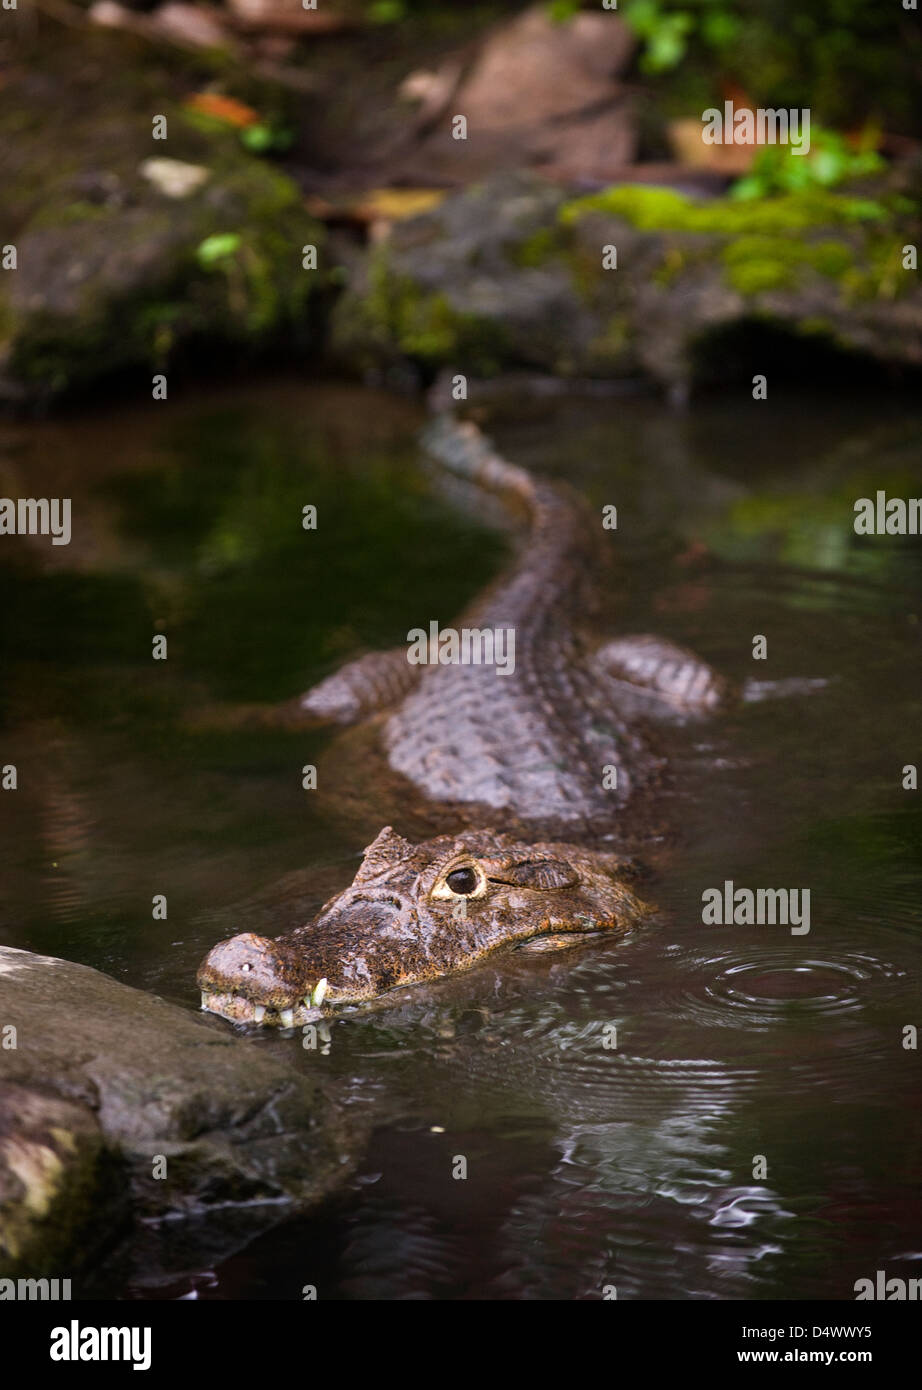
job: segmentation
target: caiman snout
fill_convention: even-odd
[[[233,1020],[288,1027],[317,1019],[321,1002],[334,1006],[371,1000],[399,987],[429,981],[467,968],[501,948],[539,941],[541,949],[556,949],[581,935],[625,932],[650,912],[627,884],[633,871],[614,855],[557,843],[523,844],[491,831],[474,831],[411,844],[387,827],[367,850],[352,884],[329,901],[314,920],[272,940],[248,932],[219,943],[208,954],[197,973],[204,1008]]]
[[[252,933],[243,933],[218,943],[211,949],[199,968],[197,981],[202,992],[202,1008],[238,1021],[271,1022],[283,1027],[289,1027],[315,1016],[326,990],[326,980],[319,977],[312,983],[304,982],[302,972],[282,948],[269,939]]]

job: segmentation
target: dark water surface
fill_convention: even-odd
[[[922,408],[899,398],[774,397],[764,404],[709,398],[681,417],[649,398],[528,408],[494,432],[507,455],[618,506],[617,559],[606,600],[613,631],[656,631],[691,645],[734,679],[825,681],[813,692],[743,705],[722,719],[663,735],[675,762],[675,846],[651,846],[656,920],[626,940],[535,959],[517,955],[335,1022],[313,1052],[294,1035],[252,1033],[252,1042],[326,1078],[371,1125],[369,1150],[343,1194],[309,1219],[278,1227],[217,1268],[190,1268],[160,1295],[297,1299],[308,1283],[324,1298],[598,1298],[612,1284],[621,1298],[847,1298],[862,1276],[922,1277],[922,1094],[919,1053],[903,1047],[903,1028],[920,1024],[920,793],[901,788],[903,765],[922,761],[922,538],[854,536],[855,498],[922,493]],[[2,556],[2,761],[19,764],[21,791],[0,795],[3,855],[0,926],[5,943],[81,961],[195,1009],[194,967],[212,942],[245,927],[239,904],[288,875],[259,928],[286,931],[352,877],[363,841],[301,787],[301,765],[317,761],[328,735],[233,731],[205,718],[210,707],[293,695],[363,648],[390,646],[433,617],[446,623],[500,566],[509,541],[441,496],[414,450],[415,408],[357,390],[280,383],[64,421],[0,426],[0,494],[73,497],[74,542],[5,541]],[[738,886],[810,889],[812,927],[701,925],[701,894],[730,878]],[[154,632],[168,634],[168,661],[150,660]],[[300,529],[304,504],[319,506],[319,530]],[[151,898],[168,895],[168,921],[152,920]],[[752,661],[754,635],[768,637],[768,661]],[[151,1293],[139,1279],[107,1293]],[[467,1180],[451,1177],[457,1155],[467,1158]]]

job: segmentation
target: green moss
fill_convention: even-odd
[[[6,155],[3,190],[7,230],[3,239],[21,244],[19,271],[10,281],[0,276],[0,341],[6,346],[4,373],[44,397],[116,370],[166,366],[174,351],[191,344],[261,346],[273,335],[308,320],[304,311],[311,296],[327,286],[323,229],[306,216],[299,189],[284,173],[242,149],[238,131],[201,119],[183,104],[188,93],[204,86],[213,63],[175,53],[167,63],[150,45],[107,33],[72,36],[58,31],[42,38],[38,87],[17,70],[11,77],[10,101],[0,116],[0,141]],[[203,166],[211,175],[202,189],[183,199],[167,199],[140,173],[143,160],[161,155]],[[241,93],[273,128],[282,119],[285,100],[266,84]],[[163,146],[151,142],[151,113],[167,115],[170,140]],[[302,268],[301,246],[317,244],[320,269]],[[49,107],[43,94],[46,86],[61,96]],[[239,87],[245,77],[241,70],[230,85]],[[107,82],[100,86],[96,71],[106,71]],[[80,268],[76,279],[67,274],[72,265]],[[195,255],[204,244],[213,255]]]
[[[4,295],[0,292],[0,348],[11,342],[15,334],[18,320]],[[4,283],[0,277],[0,290]]]
[[[796,275],[793,268],[779,260],[766,258],[744,262],[730,266],[726,273],[727,282],[734,289],[745,296],[753,296],[761,293],[792,288],[796,282]]]
[[[82,292],[79,309],[65,313],[42,310],[16,314],[0,300],[0,339],[11,343],[10,370],[27,386],[53,395],[118,368],[137,365],[165,369],[175,348],[191,342],[236,342],[253,349],[302,317],[311,294],[323,284],[323,272],[302,270],[300,248],[305,240],[322,246],[322,230],[305,220],[299,211],[266,223],[250,219],[226,234],[227,254],[203,265],[197,253],[204,239],[193,231],[176,246],[166,244],[155,274],[144,277],[138,285],[113,287],[104,275],[90,278]],[[112,241],[124,251],[126,227],[117,217],[92,223],[92,234]],[[199,227],[204,231],[211,223],[211,211],[203,206]],[[142,238],[154,235],[149,221],[137,232]]]
[[[565,260],[574,290],[585,305],[591,308],[598,302],[606,287],[606,278],[619,272],[602,271],[598,249],[591,251],[586,246],[574,246],[565,253]]]
[[[767,291],[791,288],[797,283],[805,269],[811,269],[830,278],[840,279],[855,265],[855,250],[847,243],[827,239],[819,242],[776,236],[754,235],[742,237],[726,244],[721,251],[727,282],[741,294],[752,295]]]
[[[138,306],[133,319],[132,336],[140,341],[142,352],[154,367],[161,368],[166,366],[180,330],[186,310],[184,304],[177,302],[155,302]]]
[[[912,210],[899,198],[884,204],[818,189],[750,202],[726,198],[697,202],[671,190],[632,185],[615,187],[566,203],[558,214],[562,225],[569,228],[591,214],[620,217],[642,232],[671,234],[661,250],[660,264],[651,273],[653,282],[665,288],[702,259],[717,258],[722,265],[726,284],[747,297],[796,287],[809,272],[835,281],[843,299],[895,297],[912,289],[912,278],[901,269],[901,246],[906,238],[894,228]],[[591,297],[592,289],[576,281],[582,295]],[[591,278],[599,280],[594,265]]]
[[[917,232],[908,237],[880,238],[870,244],[868,256],[868,269],[865,281],[858,292],[863,296],[873,296],[888,299],[900,298],[916,289],[918,284],[918,271],[907,271],[903,265],[903,246],[909,241],[917,240]]]
[[[839,278],[854,265],[854,254],[851,247],[840,242],[831,240],[825,240],[808,245],[805,249],[808,253],[810,262],[819,273],[831,278]]]
[[[674,245],[669,245],[665,251],[661,265],[654,272],[652,277],[655,283],[665,288],[669,286],[689,265],[691,257],[687,249]]]
[[[563,248],[563,242],[558,228],[547,227],[539,229],[524,241],[513,248],[510,257],[514,264],[522,268],[539,268],[559,254]]]
[[[782,235],[831,226],[846,226],[884,218],[888,211],[882,204],[822,190],[812,190],[770,199],[741,201],[725,198],[697,202],[671,190],[634,185],[618,186],[564,203],[559,213],[561,224],[571,225],[590,213],[621,217],[641,231],[678,231],[734,237],[757,233]]]
[[[443,293],[427,292],[407,276],[392,271],[386,251],[381,250],[372,261],[367,294],[352,303],[353,325],[357,337],[371,347],[371,356],[392,356],[395,352],[429,366],[457,363],[480,375],[491,375],[498,371],[506,351],[506,337],[499,323],[459,311]]]
[[[301,208],[301,197],[296,185],[286,176],[268,164],[254,157],[243,154],[237,145],[224,146],[225,155],[214,164],[214,176],[221,189],[223,202],[236,201],[246,208],[248,220],[269,224],[274,219]]]
[[[299,317],[313,288],[323,281],[323,272],[302,270],[301,253],[295,234],[285,235],[285,226],[265,226],[257,223],[237,231],[214,234],[195,249],[196,265],[211,279],[221,283],[224,305],[234,336],[260,338],[285,321],[293,321]],[[202,258],[203,247],[210,247],[214,253]]]
[[[397,341],[402,352],[411,357],[433,363],[445,360],[455,352],[458,340],[458,326],[454,312],[444,295],[436,294],[428,296],[414,295],[403,300]]]
[[[32,229],[55,228],[75,225],[90,222],[102,222],[109,215],[109,211],[104,205],[79,200],[63,205],[55,204],[39,209],[28,225]]]
[[[118,368],[143,365],[164,370],[174,350],[187,342],[235,342],[253,348],[302,318],[310,295],[325,285],[325,271],[302,269],[301,246],[317,244],[322,268],[323,229],[305,216],[298,189],[288,178],[223,139],[198,156],[212,171],[204,191],[172,205],[138,179],[137,199],[143,199],[145,217],[120,208],[72,200],[65,184],[52,188],[45,202],[20,232],[24,241],[38,231],[51,289],[46,307],[12,312],[0,293],[0,339],[10,343],[9,367],[13,375],[29,387],[51,395]],[[85,263],[93,267],[74,305],[74,294],[60,281],[60,265],[80,258],[85,246]],[[109,276],[108,267],[114,260],[130,266],[136,249],[138,261],[148,267],[142,276]],[[107,257],[109,245],[119,256]]]
[[[835,325],[828,319],[820,315],[813,315],[800,320],[798,326],[799,333],[803,335],[833,337],[836,331]]]
[[[626,359],[630,351],[632,339],[632,328],[629,315],[625,313],[618,313],[609,318],[602,333],[592,340],[588,348],[592,366],[597,370],[616,370],[624,367]]]

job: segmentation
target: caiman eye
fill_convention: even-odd
[[[476,892],[480,884],[480,877],[472,867],[466,866],[455,870],[446,876],[445,882],[452,892],[461,896],[469,896]]]
[[[471,899],[483,897],[487,890],[487,879],[484,870],[476,862],[459,864],[440,877],[431,894],[434,899],[442,901],[450,901],[456,899]]]

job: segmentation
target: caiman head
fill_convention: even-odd
[[[387,826],[367,850],[352,884],[330,900],[312,922],[274,940],[246,932],[217,944],[204,959],[197,974],[203,1008],[231,1019],[287,1027],[318,1018],[318,1007],[370,1000],[398,987],[429,981],[466,969],[501,948],[601,932],[622,933],[650,912],[629,887],[630,865],[610,853],[596,853],[563,843],[526,844],[490,831],[471,831],[411,844]]]

